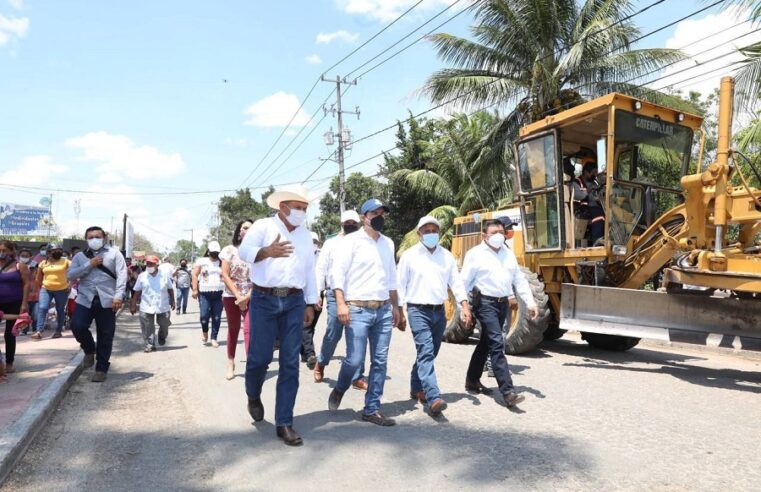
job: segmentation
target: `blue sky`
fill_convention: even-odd
[[[181,0],[112,2],[37,0],[0,0],[0,161],[0,200],[33,205],[51,189],[81,191],[77,193],[53,190],[55,219],[66,234],[77,230],[73,201],[81,200],[80,230],[95,222],[109,228],[125,212],[134,217],[134,227],[163,248],[190,234],[185,229],[196,228],[196,239],[206,232],[213,210],[211,203],[223,193],[160,196],[160,192],[237,189],[264,155],[320,73],[370,37],[415,2],[411,0],[298,0],[274,2],[233,0],[217,1]],[[345,117],[354,137],[361,137],[431,105],[416,94],[426,77],[440,66],[429,43],[421,42],[363,78],[345,95],[344,107],[361,106],[361,119]],[[329,115],[290,159],[274,159],[333,88],[330,84],[320,83],[279,145],[253,176],[255,187],[302,180],[333,150],[324,145],[321,135],[336,123]],[[328,75],[346,74],[450,4],[452,0],[428,0]],[[692,0],[670,0],[635,19],[645,32],[705,5]],[[671,28],[648,39],[643,46],[675,46],[721,24],[707,17],[713,10],[694,18],[704,24]],[[357,144],[345,162],[349,165],[393,146],[393,131]],[[317,196],[327,188],[327,180],[336,173],[336,164],[327,161],[308,184]],[[471,20],[466,13],[441,29],[464,36]],[[412,37],[410,41],[463,8],[465,0]],[[380,158],[355,168],[368,174],[374,173]],[[10,190],[2,184],[34,186],[42,190]],[[321,112],[302,133],[302,137],[321,119]]]

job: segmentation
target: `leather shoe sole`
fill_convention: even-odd
[[[504,396],[504,400],[507,407],[513,407],[525,400],[525,396],[512,392],[510,392]]]
[[[260,399],[249,399],[248,404],[248,411],[250,415],[254,421],[259,422],[264,419],[264,408]]]
[[[286,445],[293,446],[299,446],[303,444],[303,441],[299,434],[290,426],[278,426],[276,430],[277,436],[283,440]]]
[[[338,410],[343,396],[343,393],[335,389],[330,393],[328,404],[329,410],[333,411]]]
[[[362,378],[363,379],[358,379],[353,382],[352,383],[352,387],[357,390],[366,391],[367,391],[368,387],[368,383],[366,379]]]
[[[373,423],[380,426],[388,427],[393,426],[396,424],[395,420],[384,416],[384,415],[379,412],[376,412],[372,414],[362,414],[362,420]]]
[[[442,399],[440,398],[435,400],[430,404],[429,409],[430,413],[434,415],[440,415],[442,411],[447,408],[447,403]]]
[[[313,374],[314,379],[315,383],[320,383],[323,381],[324,377],[324,366],[318,363],[316,363]]]

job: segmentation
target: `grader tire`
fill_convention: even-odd
[[[543,335],[543,341],[554,341],[560,339],[566,332],[566,330],[560,329],[558,323],[554,322],[549,324]]]
[[[512,355],[517,355],[532,351],[544,340],[544,333],[547,328],[551,314],[548,304],[549,299],[544,290],[544,283],[539,280],[538,275],[525,268],[520,267],[528,282],[539,310],[539,316],[533,320],[528,318],[525,302],[517,295],[518,305],[517,312],[513,311],[511,318],[511,326],[506,330],[505,341],[505,353]]]
[[[582,339],[595,348],[611,351],[621,352],[629,350],[638,344],[641,338],[594,333],[582,332]]]

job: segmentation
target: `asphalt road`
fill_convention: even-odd
[[[226,349],[201,345],[196,313],[175,317],[167,346],[155,353],[142,354],[137,317],[121,317],[109,380],[103,384],[89,383],[89,370],[78,381],[2,489],[30,491],[99,490],[365,490],[461,489],[664,490],[758,490],[761,479],[761,359],[705,350],[638,348],[623,354],[600,352],[576,341],[558,341],[528,357],[510,357],[515,382],[528,397],[519,410],[509,411],[491,397],[469,395],[463,391],[464,372],[473,346],[443,345],[437,366],[441,387],[449,406],[444,417],[434,420],[409,398],[409,372],[415,353],[410,333],[394,332],[383,411],[397,419],[397,427],[383,428],[358,420],[363,394],[350,389],[339,412],[327,411],[327,397],[338,371],[337,359],[326,370],[328,384],[315,384],[303,365],[294,426],[306,440],[301,448],[289,448],[276,439],[273,423],[276,361],[271,368],[265,387],[266,422],[254,426],[246,410],[242,362],[238,362],[234,381],[225,380]],[[316,339],[321,340],[325,320],[321,320]],[[240,344],[237,360],[244,359]]]

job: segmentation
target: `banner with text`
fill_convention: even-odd
[[[17,204],[0,202],[0,235],[42,236],[47,235],[51,232],[49,209],[44,207],[23,205]]]

